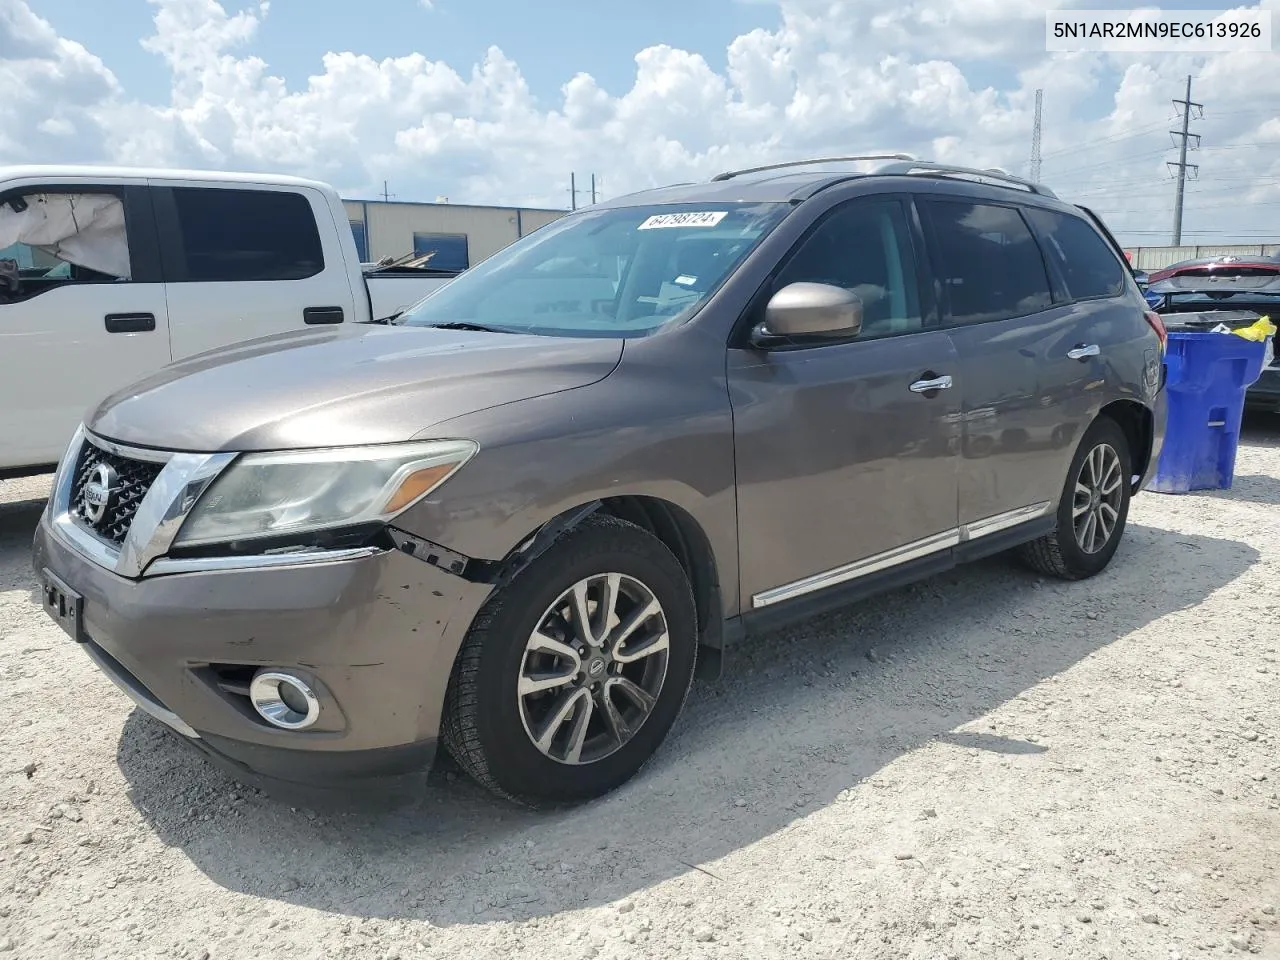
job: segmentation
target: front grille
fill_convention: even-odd
[[[96,446],[91,441],[84,444],[77,460],[70,497],[70,508],[75,520],[101,538],[120,546],[126,537],[141,502],[161,471],[163,464],[132,459],[108,452]],[[101,516],[95,521],[84,498],[85,488],[95,477],[99,465],[105,465],[109,470],[111,481],[106,506]]]

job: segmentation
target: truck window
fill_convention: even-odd
[[[173,193],[182,243],[181,274],[169,280],[199,282],[285,281],[306,279],[324,271],[321,241],[310,203],[305,196],[294,192],[211,187],[173,188]]]
[[[0,204],[0,304],[28,300],[57,287],[75,284],[128,282],[132,276],[123,199],[110,193],[43,192],[36,190],[6,197]]]

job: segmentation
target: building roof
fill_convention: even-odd
[[[344,197],[343,202],[348,203],[377,206],[391,206],[434,207],[458,209],[471,209],[498,210],[566,214],[572,211],[565,208],[547,208],[528,206],[500,205],[444,202],[388,200],[378,199],[363,199]]]

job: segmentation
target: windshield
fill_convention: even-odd
[[[402,314],[396,323],[411,326],[470,324],[502,331],[557,336],[631,337],[645,335],[663,326],[688,319],[789,209],[784,203],[753,203],[660,205],[584,211],[552,222],[457,277]]]

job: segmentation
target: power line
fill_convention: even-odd
[[[1043,153],[1042,159],[1047,160],[1069,154],[1073,156],[1085,151],[1118,144],[1124,142],[1149,137],[1157,130],[1165,125],[1165,119],[1139,125],[1128,132],[1083,140],[1064,148]],[[1263,108],[1224,111],[1219,113],[1202,114],[1198,119],[1203,119],[1206,124],[1213,124],[1226,117],[1256,116],[1270,119],[1275,116],[1274,110]]]
[[[1189,168],[1198,171],[1198,165],[1188,164],[1186,160],[1189,140],[1194,137],[1198,148],[1200,140],[1199,135],[1188,133],[1192,107],[1198,108],[1203,116],[1203,105],[1191,101],[1192,76],[1187,75],[1185,100],[1173,100],[1175,104],[1183,106],[1181,132],[1171,131],[1180,141],[1179,161],[1176,165],[1171,162],[1167,165],[1177,168],[1177,185],[1176,189],[1172,244],[1176,246],[1180,245],[1181,239],[1186,176]]]

